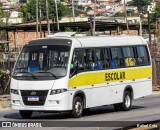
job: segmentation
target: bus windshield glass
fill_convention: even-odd
[[[25,46],[22,51],[17,61],[13,75],[14,76],[21,76],[25,75],[32,77],[37,77],[41,76],[42,77],[47,77],[45,76],[57,78],[63,77],[66,75],[67,69],[68,60],[69,58],[70,46],[60,45],[36,45],[34,46]]]

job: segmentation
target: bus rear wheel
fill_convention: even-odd
[[[29,111],[21,110],[19,112],[22,117],[22,118],[27,119],[31,118],[31,117],[33,113],[33,111]]]
[[[71,114],[72,117],[77,118],[81,117],[83,113],[83,102],[81,98],[79,97],[75,97],[73,101],[73,106]]]
[[[132,104],[132,100],[131,93],[129,91],[125,91],[123,99],[123,102],[119,104],[120,109],[123,111],[129,111],[131,108]]]
[[[123,102],[122,103],[118,103],[113,105],[116,112],[117,111],[129,111],[131,109],[132,101],[131,93],[129,91],[125,91],[123,99]]]

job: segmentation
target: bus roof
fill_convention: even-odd
[[[135,45],[140,45],[147,44],[147,43],[142,37],[138,36],[126,36],[120,35],[122,36],[94,36],[78,37],[70,37],[56,36],[44,38],[36,39],[29,43],[36,42],[36,41],[38,42],[42,40],[43,41],[51,39],[53,40],[54,38],[57,42],[58,38],[62,43],[63,39],[65,42],[67,39],[72,41],[72,44],[75,48],[76,46],[87,47],[95,47],[112,46],[118,46]]]
[[[139,36],[99,36],[97,37],[91,37],[77,38],[77,40],[81,43],[82,47],[88,47],[103,46],[119,46],[134,45],[138,45],[147,44],[145,40],[141,37]]]

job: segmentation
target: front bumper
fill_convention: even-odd
[[[68,92],[66,92],[62,93],[53,95],[50,95],[48,94],[45,101],[44,105],[38,106],[33,104],[31,105],[25,105],[24,103],[21,95],[11,94],[11,108],[17,110],[26,110],[41,111],[65,111],[69,110],[68,103]]]

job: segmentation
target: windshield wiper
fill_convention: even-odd
[[[33,73],[29,72],[19,72],[22,73],[30,73],[28,74],[33,75],[31,76],[35,79],[37,79],[35,75]]]
[[[54,78],[58,79],[58,77],[54,74],[51,72],[47,71],[43,72],[44,71],[40,71],[37,73],[47,73],[51,74]]]

